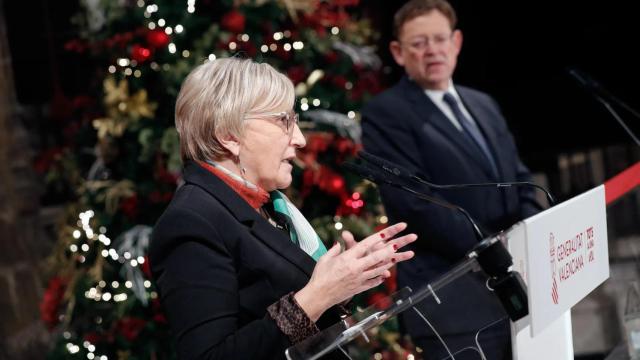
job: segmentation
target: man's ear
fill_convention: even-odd
[[[233,156],[238,157],[240,152],[241,144],[234,136],[229,135],[218,139],[219,143],[233,155]]]
[[[405,61],[404,60],[404,56],[402,48],[400,42],[396,40],[392,41],[391,41],[389,45],[389,49],[396,63],[401,66],[404,66]]]
[[[453,45],[456,50],[456,56],[460,53],[463,41],[463,35],[461,31],[462,30],[455,30],[452,35],[453,35]]]

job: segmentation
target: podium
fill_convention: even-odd
[[[512,324],[512,342],[514,350],[514,360],[543,359],[569,360],[574,358],[573,353],[570,309],[609,277],[609,264],[605,193],[605,186],[601,185],[536,215],[517,224],[505,234],[509,245],[509,250],[514,259],[514,270],[522,274],[528,286],[529,311],[531,315]]]
[[[509,324],[507,315],[494,318],[487,318],[477,330],[478,335],[477,342],[455,347],[449,345],[447,339],[440,334],[441,327],[446,326],[446,323],[438,323],[437,316],[438,307],[451,300],[450,290],[468,284],[469,276],[478,276],[485,279],[489,278],[482,268],[482,256],[489,255],[495,259],[506,255],[510,262],[510,257],[502,243],[495,237],[483,241],[476,249],[468,254],[467,259],[460,262],[449,271],[434,281],[415,291],[406,287],[389,297],[385,297],[363,310],[358,312],[327,329],[286,350],[285,355],[289,360],[308,359],[319,359],[328,354],[340,352],[343,356],[338,358],[351,359],[349,346],[368,346],[370,334],[376,330],[377,326],[405,311],[415,311],[434,335],[440,339],[440,346],[455,359],[456,355],[462,352],[482,353],[483,332],[494,326]],[[521,301],[514,301],[510,307],[512,312],[523,317],[526,313],[526,292],[519,292]],[[498,298],[494,296],[495,302],[492,306],[501,307]],[[518,275],[514,273],[504,273],[506,279],[508,275]],[[489,287],[484,290],[490,292]]]
[[[405,311],[415,311],[424,322],[425,329],[437,339],[435,346],[445,354],[444,359],[455,359],[463,354],[465,358],[492,360],[482,347],[492,339],[482,337],[489,329],[511,325],[513,359],[533,359],[562,360],[573,359],[570,313],[570,308],[609,277],[605,195],[604,186],[600,186],[555,206],[515,225],[510,229],[484,240],[448,272],[419,289],[405,288],[286,350],[285,354],[288,360],[318,359],[328,354],[343,354],[342,358],[351,359],[350,348],[371,346],[370,337],[379,325]],[[443,304],[460,300],[460,289],[470,289],[473,283],[469,279],[486,279],[486,289],[472,289],[492,293],[496,306],[504,308],[507,314],[481,320],[474,329],[476,336],[473,342],[460,343],[446,331],[446,318],[439,311]],[[447,295],[454,288],[457,294],[455,298]],[[421,349],[426,352],[434,349]],[[473,291],[468,296],[475,296]]]

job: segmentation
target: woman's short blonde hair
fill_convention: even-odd
[[[218,139],[230,138],[241,139],[243,134],[243,121],[250,116],[273,111],[278,108],[293,108],[295,98],[293,83],[285,76],[266,63],[257,63],[249,59],[231,58],[225,58],[207,62],[195,68],[184,81],[176,101],[175,122],[180,138],[181,159],[202,161],[211,160],[218,161],[232,156],[222,145]]]

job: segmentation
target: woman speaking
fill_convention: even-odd
[[[171,203],[154,228],[150,252],[150,263],[160,292],[161,300],[177,342],[178,355],[182,359],[284,359],[284,349],[341,320],[340,305],[355,295],[378,285],[388,276],[390,267],[413,256],[411,251],[396,251],[417,238],[414,234],[393,238],[407,226],[402,223],[393,225],[357,243],[348,232],[343,233],[346,251],[336,244],[327,250],[304,216],[279,190],[291,184],[292,160],[306,142],[297,124],[298,116],[292,111],[295,98],[293,85],[290,80],[267,64],[259,64],[247,59],[228,58],[208,62],[194,69],[184,81],[176,102],[175,123],[180,136],[181,154],[184,161],[184,185],[178,189]]]

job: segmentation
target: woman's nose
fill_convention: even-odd
[[[297,123],[294,126],[291,140],[291,144],[295,147],[298,148],[302,148],[307,145],[306,144],[306,140],[302,132]]]

